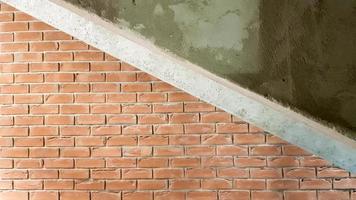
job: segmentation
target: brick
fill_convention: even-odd
[[[72,180],[45,180],[44,183],[44,189],[53,190],[68,190],[73,189],[74,185]]]
[[[193,145],[200,144],[200,137],[198,136],[170,136],[169,143],[172,145]]]
[[[67,72],[85,72],[89,71],[89,63],[87,62],[67,62],[63,63],[60,63],[60,71]]]
[[[120,190],[118,191],[125,190],[132,190],[136,189],[136,183],[135,181],[123,180],[117,180],[113,181],[106,181],[106,188],[109,190]]]
[[[272,190],[294,190],[298,189],[299,185],[298,180],[288,179],[277,179],[275,180],[267,180],[267,189]]]
[[[154,82],[152,85],[152,91],[157,92],[162,92],[173,91],[177,91],[178,89],[171,85],[167,83],[163,82]]]
[[[60,158],[62,159],[45,159],[44,162],[44,167],[47,168],[72,168],[74,167],[74,163],[73,159],[66,159]]]
[[[92,151],[92,156],[95,157],[116,157],[121,156],[122,152],[121,153],[121,148],[115,147],[100,147],[98,148],[93,148]]]
[[[152,156],[152,148],[150,147],[124,147],[123,150],[123,155],[129,157],[141,157]]]
[[[84,125],[82,124],[86,125],[84,124],[93,125],[97,125],[104,124],[105,122],[105,116],[99,115],[81,115],[76,117],[76,123],[79,124]]]
[[[44,61],[72,61],[73,59],[73,54],[70,52],[45,52],[44,55]]]
[[[15,12],[14,21],[33,21],[36,19],[31,16],[23,12]]]
[[[248,170],[246,169],[232,167],[229,167],[225,168],[219,168],[217,172],[217,176],[220,177],[224,177],[229,178],[233,177],[240,178],[248,178],[249,176]]]
[[[45,124],[50,125],[74,125],[74,117],[72,116],[63,116],[57,115],[59,116],[46,116],[45,120]]]
[[[186,124],[185,127],[185,133],[190,134],[209,133],[211,133],[215,132],[215,126],[212,124],[201,124],[195,123],[193,124]]]
[[[109,105],[111,104],[108,104],[104,105],[91,105],[91,109],[90,107],[91,113],[98,114],[116,114],[121,113],[121,107],[122,106],[113,104]]]
[[[216,135],[204,135],[201,137],[202,143],[203,144],[220,145],[227,144],[225,145],[232,144],[232,137],[229,135],[218,135],[214,134]],[[236,151],[235,152],[236,154]]]
[[[79,61],[102,61],[104,59],[103,54],[102,52],[91,52],[87,51],[89,52],[75,52],[74,55],[74,60]]]
[[[290,168],[288,169],[284,169],[284,176],[287,178],[312,178],[316,176],[316,173],[314,168]]]
[[[253,200],[283,200],[283,193],[274,191],[252,191],[251,194]]]
[[[136,81],[136,73],[132,72],[118,72],[114,73],[108,73],[107,76],[107,82],[132,82]]]
[[[78,168],[95,168],[104,167],[105,165],[105,161],[102,159],[95,159],[92,158],[88,159],[76,159],[75,166]]]
[[[215,153],[215,149],[216,149],[215,147],[205,146],[198,146],[194,147],[187,147],[186,150],[186,155],[194,155],[199,156],[214,155]]]
[[[26,127],[0,127],[0,136],[27,136],[28,134],[28,128]]]
[[[59,171],[59,177],[65,179],[85,179],[89,178],[89,170],[83,169],[64,169]]]
[[[139,145],[156,146],[163,145],[167,145],[168,143],[168,137],[166,136],[161,136],[155,135],[157,136],[139,136]]]
[[[60,113],[65,114],[88,114],[89,112],[89,105],[63,105],[61,106],[60,107]]]
[[[45,141],[45,145],[49,147],[69,147],[74,146],[74,138],[68,137],[46,137]]]
[[[170,186],[169,184],[170,189],[175,190],[184,190],[191,189],[189,190],[195,189],[199,189],[200,187],[200,182],[199,180],[191,179],[175,179],[170,181]]]
[[[151,113],[152,109],[152,108],[150,104],[123,104],[122,107],[122,113],[129,114],[136,114]]]
[[[100,126],[92,128],[92,134],[94,135],[98,135],[102,136],[107,135],[117,135],[121,134],[121,127],[119,126]]]
[[[109,200],[121,200],[121,193],[111,192],[92,192],[91,195],[92,200],[104,200],[102,199]]]
[[[19,147],[15,148],[10,147],[8,148],[2,148],[0,152],[0,157],[5,158],[23,158],[28,157],[28,150],[27,148],[23,148]]]
[[[314,191],[298,191],[296,192],[292,191],[289,191],[285,192],[285,194],[286,200],[297,200],[302,199],[315,200],[317,199],[316,194],[316,192]]]
[[[270,157],[268,160],[268,166],[275,167],[291,167],[298,166],[299,164],[298,160],[295,157],[291,156],[281,156],[279,157]]]
[[[28,93],[28,86],[26,85],[1,85],[0,88],[0,93],[3,94],[19,94]]]
[[[15,191],[4,191],[0,193],[0,199],[3,200],[28,200],[28,194],[27,192]]]
[[[0,138],[0,146],[3,147],[8,147],[13,146],[13,139],[11,138]]]
[[[0,51],[3,52],[27,52],[28,50],[28,44],[26,43],[4,43],[0,44]]]
[[[0,32],[8,32],[23,31],[27,31],[28,29],[28,23],[26,22],[4,22],[0,24]]]
[[[91,63],[91,71],[118,71],[120,70],[121,66],[120,62],[109,62],[111,61],[99,62],[98,61],[96,62]]]
[[[51,136],[58,135],[58,128],[56,127],[51,127],[47,126],[45,127],[30,127],[30,135],[33,136]]]
[[[174,167],[196,167],[200,165],[200,159],[198,158],[192,158],[187,157],[183,158],[173,158],[171,161],[171,166]]]
[[[35,190],[42,189],[42,181],[34,180],[17,180],[19,181],[14,181],[14,189],[21,190]]]
[[[169,93],[168,94],[168,101],[171,102],[180,102],[184,101],[185,102],[194,101],[198,101],[198,98],[195,97],[191,95],[184,92],[171,92]]]
[[[15,168],[22,169],[37,169],[42,167],[42,161],[39,159],[17,159],[14,163]]]
[[[143,199],[148,200],[153,200],[153,196],[151,192],[124,192],[122,196],[123,198],[121,199],[126,200],[139,200]]]
[[[74,80],[74,75],[71,73],[49,73],[45,75],[45,81],[48,82],[73,82]]]
[[[33,138],[28,137],[24,138],[14,138],[14,146],[23,147],[39,147],[43,146],[44,142],[43,143],[43,138]]]
[[[33,93],[53,93],[58,92],[58,85],[56,84],[38,84],[34,85],[30,85],[30,92]]]
[[[89,135],[90,131],[90,128],[85,126],[68,126],[64,127],[61,127],[60,132],[61,135],[64,136],[78,136]]]
[[[8,169],[10,170],[1,170],[0,172],[0,176],[3,180],[6,179],[27,179],[28,175],[27,171],[25,170],[18,170],[10,169],[12,170]]]
[[[191,191],[187,193],[187,200],[216,200],[217,198],[217,193],[213,191]]]
[[[307,155],[311,155],[311,154],[296,146],[290,145],[284,145],[282,151],[283,149],[283,154],[286,155],[290,156],[294,156],[299,155],[297,156]]]
[[[116,170],[93,170],[91,173],[91,177],[94,179],[120,179],[121,177],[121,173],[120,169]],[[102,165],[102,162],[100,162],[100,165]],[[105,160],[101,160],[99,161],[103,161]],[[95,165],[98,166],[98,164]]]
[[[250,196],[250,192],[248,191],[220,191],[219,196],[220,199],[225,200],[249,200]]]
[[[217,149],[217,155],[226,156],[247,156],[248,152],[248,149],[246,147],[240,146],[218,146]]]
[[[167,94],[161,93],[142,93],[138,94],[138,102],[165,102],[167,98],[166,95]]]
[[[13,181],[0,181],[0,189],[3,190],[9,190],[13,189],[12,182]]]
[[[204,112],[215,111],[215,107],[209,104],[201,102],[196,102],[192,103],[186,103],[184,104],[184,108],[185,112]]]
[[[154,197],[157,200],[163,200],[167,199],[174,200],[181,200],[185,199],[185,193],[183,192],[176,192],[168,191],[164,191],[162,192],[155,192]]]
[[[110,146],[132,146],[137,145],[137,137],[133,136],[112,136],[107,139],[107,145]]]
[[[202,180],[202,188],[205,189],[228,189],[232,188],[232,182],[231,180],[223,179],[204,179],[206,180]]]
[[[77,73],[75,76],[75,81],[78,82],[101,82],[105,81],[105,74],[103,73]]]
[[[201,121],[204,123],[214,123],[221,122],[219,123],[226,122],[231,122],[231,115],[227,113],[223,113],[217,112],[215,113],[203,113],[201,116]]]
[[[104,141],[102,137],[97,137],[89,136],[91,137],[86,137],[82,136],[84,137],[79,137],[75,138],[75,142],[76,146],[104,146]]]
[[[172,123],[195,123],[199,121],[199,116],[198,114],[184,113],[172,113],[174,114],[169,114],[169,122]]]
[[[29,30],[42,30],[40,31],[45,30],[53,30],[55,29],[51,26],[43,22],[39,22],[35,21],[37,22],[29,22]]]
[[[166,158],[139,158],[137,162],[138,167],[143,168],[157,168],[168,167],[168,159]]]
[[[332,181],[327,179],[301,179],[300,186],[301,189],[331,189],[332,187]]]
[[[251,178],[260,179],[269,179],[282,178],[282,170],[277,168],[255,168],[250,170],[250,174]]]
[[[250,148],[250,155],[259,156],[264,155],[266,156],[281,155],[281,148],[278,146],[253,146],[251,147]]]
[[[154,155],[157,156],[180,156],[184,154],[183,149],[184,148],[178,147],[154,147]]]
[[[30,43],[30,51],[35,52],[36,52],[53,51],[58,50],[58,43],[54,42],[34,42]]]
[[[183,125],[177,125],[179,124],[174,125],[170,124],[161,124],[163,125],[158,125],[154,126],[154,133],[157,134],[165,134],[169,135],[178,134],[183,134]]]
[[[261,144],[265,143],[265,135],[263,134],[235,134],[234,137],[234,143],[237,144]]]
[[[137,189],[140,190],[160,190],[167,189],[167,181],[163,180],[139,180],[137,183]]]
[[[29,52],[31,53],[15,53],[14,56],[14,61],[17,62],[41,62],[43,58],[42,59],[43,55],[40,53],[35,53]]]
[[[60,154],[61,152],[61,157],[77,158],[78,157],[89,157],[90,153],[89,149],[85,147],[79,147],[71,148],[73,147],[69,147],[65,148],[62,148]]]
[[[120,90],[120,84],[114,83],[95,83],[91,85],[92,91],[93,92],[119,92]]]
[[[159,81],[159,79],[147,73],[143,72],[137,72],[137,81],[142,82],[148,82],[155,81]]]
[[[44,36],[43,34],[44,40],[50,40],[48,41],[57,40],[71,40],[72,38],[71,36],[63,32],[59,31],[47,31],[49,32],[44,32]]]
[[[265,189],[265,180],[261,179],[235,179],[234,183],[234,187],[237,189],[242,190],[261,190]]]
[[[88,45],[86,43],[79,41],[61,41],[59,44],[59,50],[65,51],[76,50],[86,50],[88,49]]]
[[[319,199],[324,200],[333,200],[337,199],[342,200],[348,200],[349,198],[349,193],[345,191],[339,191],[335,190],[333,191],[319,191],[318,194]]]
[[[42,32],[37,32],[28,31],[24,32],[15,32],[14,35],[14,41],[38,41],[42,40]]]
[[[152,178],[152,170],[150,169],[142,169],[136,168],[138,169],[123,169],[122,172],[122,178],[125,179],[139,179]]]
[[[59,155],[59,149],[55,148],[31,148],[29,151],[29,157],[36,158],[45,158],[58,157]]]
[[[72,199],[81,200],[90,200],[90,194],[87,192],[71,191],[65,191],[67,192],[62,192],[60,193],[61,199],[62,200],[74,200]]]
[[[11,54],[0,54],[0,63],[8,63],[13,62],[14,58],[15,57]],[[4,71],[3,69],[2,71]]]
[[[122,114],[119,115],[107,116],[107,123],[110,124],[136,124],[136,115]]]
[[[120,94],[108,94],[107,96],[107,100],[108,102],[121,103],[129,103],[136,102],[136,94],[132,93],[124,93]]]
[[[14,17],[13,13],[0,13],[0,22],[4,22],[13,21]]]
[[[334,188],[337,189],[352,189],[356,188],[356,179],[354,178],[342,178],[344,179],[340,179],[334,180]]]
[[[168,113],[179,112],[183,112],[183,104],[181,103],[168,103],[164,104],[155,104],[153,107],[153,112],[162,113]]]
[[[108,158],[107,161],[107,166],[110,167],[118,167],[123,168],[121,167],[130,168],[136,167],[136,159],[134,158]]]
[[[122,91],[125,92],[150,92],[151,90],[151,84],[147,83],[122,83],[121,88]]]
[[[0,84],[4,84],[13,83],[14,81],[13,75],[11,74],[0,74]]]
[[[75,185],[75,188],[78,190],[104,190],[104,182],[102,181],[77,181]]]
[[[236,165],[239,167],[261,167],[266,166],[266,159],[262,157],[241,157],[236,159]]]
[[[14,33],[0,33],[0,42],[10,42],[14,41],[13,34]]]
[[[14,96],[14,102],[18,104],[36,104],[43,103],[43,100],[42,95],[18,95]]]
[[[31,192],[29,196],[30,196],[30,200],[58,200],[59,198],[58,192],[42,191],[37,192],[39,191],[35,192]]]
[[[60,87],[60,92],[70,93],[81,92],[89,92],[89,84],[61,84]]]
[[[82,103],[97,103],[104,102],[105,100],[105,95],[103,94],[76,94],[75,97],[75,102]]]
[[[217,124],[217,128],[216,128],[218,133],[241,133],[248,132],[248,125],[246,124],[238,124],[230,123],[226,123],[224,124]]]
[[[28,106],[26,105],[13,105],[11,106],[5,105],[1,106],[0,107],[0,114],[3,115],[15,115],[28,114]]]

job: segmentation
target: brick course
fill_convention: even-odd
[[[0,11],[0,200],[90,200],[179,199],[195,200],[199,199],[276,200],[330,200],[356,200],[356,181],[355,176],[344,170],[332,166],[326,161],[282,140],[215,107],[206,103],[123,62],[39,21],[5,4],[0,4]]]

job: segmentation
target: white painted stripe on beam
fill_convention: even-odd
[[[320,124],[276,103],[268,100],[263,97],[220,78],[188,62],[161,50],[136,34],[105,21],[94,15],[60,0],[1,0],[67,33],[140,69],[187,92],[240,118],[280,137],[289,142],[299,146],[351,172],[356,174],[356,142],[342,135],[336,131]]]

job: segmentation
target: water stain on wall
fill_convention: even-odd
[[[331,0],[274,0],[273,2],[264,0],[107,0],[65,0],[86,9],[118,25],[130,28],[148,39],[158,46],[174,53],[220,76],[267,97],[281,103],[332,126],[339,128],[350,137],[356,139],[356,5],[356,1],[352,0],[335,1]]]

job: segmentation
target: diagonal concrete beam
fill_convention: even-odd
[[[336,131],[322,125],[291,110],[243,88],[218,77],[192,64],[158,48],[129,30],[117,27],[92,14],[59,0],[1,0],[15,7],[87,43],[116,57],[193,95],[249,122],[313,153],[326,159],[336,165],[356,174],[356,142],[342,135]]]

